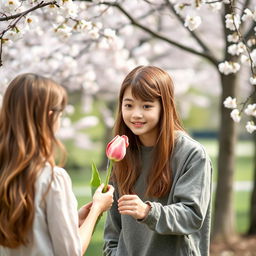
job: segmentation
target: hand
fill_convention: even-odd
[[[114,199],[113,201],[113,197],[114,187],[110,185],[109,184],[107,188],[108,188],[107,192],[103,193],[102,191],[104,187],[104,184],[101,184],[97,189],[93,197],[93,203],[92,207],[95,208],[99,209],[101,213],[102,212],[107,210],[112,206]]]
[[[78,212],[79,224],[79,228],[83,223],[84,221],[87,217],[90,211],[92,204],[92,202],[90,202],[80,208]]]
[[[150,206],[142,201],[137,195],[123,195],[118,201],[118,209],[120,213],[121,214],[125,215],[129,215],[135,218],[136,219],[144,219],[147,215],[150,209]]]

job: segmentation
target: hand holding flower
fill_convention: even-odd
[[[104,184],[101,184],[95,192],[93,196],[93,200],[92,207],[90,208],[95,208],[99,210],[100,212],[101,213],[109,209],[112,205],[113,201],[113,197],[114,187],[110,185],[107,186],[107,192],[103,193],[102,191],[104,186]]]

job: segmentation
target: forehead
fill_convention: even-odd
[[[141,103],[147,102],[156,103],[160,103],[160,98],[148,98],[144,99],[139,96],[135,97],[135,96],[132,92],[131,88],[129,86],[124,92],[122,100],[122,102],[139,102],[137,103],[143,102]]]
[[[157,100],[158,97],[155,97],[149,93],[144,91],[143,92],[132,87],[132,86],[128,86],[124,91],[122,99],[121,99],[122,101],[125,100],[129,99],[143,101],[148,101],[152,102],[156,100]]]

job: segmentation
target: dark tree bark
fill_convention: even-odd
[[[256,132],[253,133],[254,151],[253,161],[254,165],[254,173],[253,184],[253,188],[251,196],[250,204],[249,221],[249,227],[247,233],[249,235],[256,235]],[[256,93],[254,92],[253,98],[252,102],[256,102]],[[256,118],[254,118],[254,122],[256,123]]]
[[[233,180],[234,174],[235,152],[234,152],[237,135],[236,126],[232,119],[230,117],[230,110],[224,107],[223,102],[228,96],[235,97],[237,78],[237,74],[227,75],[221,75],[222,94],[220,101],[220,110],[221,116],[219,134],[219,143],[218,166],[218,175],[216,193],[215,208],[213,224],[213,239],[223,239],[227,241],[233,237],[235,233],[234,223],[233,194]]]

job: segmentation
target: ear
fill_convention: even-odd
[[[49,112],[49,116],[53,114],[53,111],[51,109]]]

